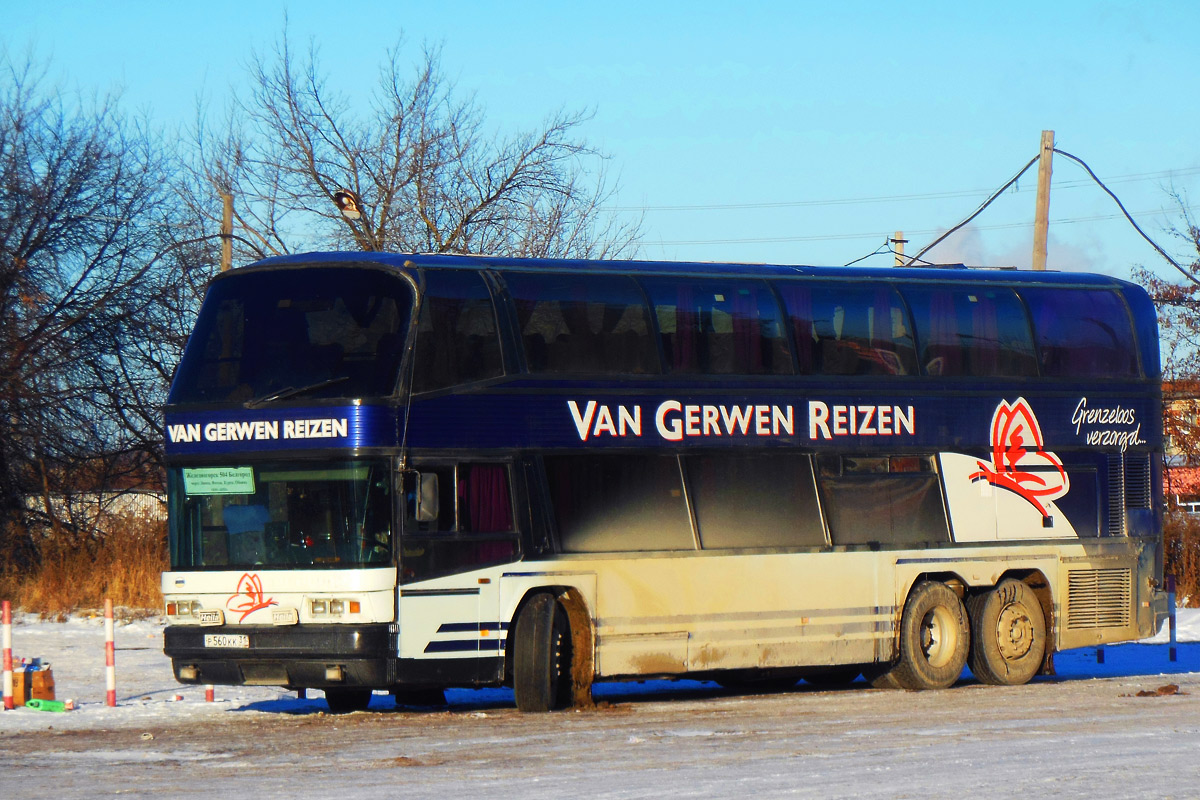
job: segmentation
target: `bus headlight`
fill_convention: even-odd
[[[361,604],[359,600],[337,599],[312,599],[309,606],[311,617],[327,616],[332,617],[340,617],[348,614],[353,615],[361,613]]]
[[[168,617],[195,617],[201,609],[202,605],[198,600],[178,600],[176,601],[171,601],[166,604],[166,612]]]

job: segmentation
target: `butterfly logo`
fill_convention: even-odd
[[[1011,404],[1002,400],[994,413],[991,426],[992,463],[977,462],[979,470],[968,477],[972,481],[985,480],[997,487],[1011,491],[1028,501],[1045,517],[1050,516],[1046,504],[1066,494],[1069,490],[1069,479],[1062,462],[1054,453],[1044,450],[1044,440],[1037,419],[1027,401],[1022,397]]]
[[[255,611],[279,604],[274,599],[265,597],[260,576],[256,574],[245,573],[239,580],[236,593],[228,598],[225,607],[231,611],[241,613],[240,622]],[[240,597],[241,601],[235,605],[232,603]]]

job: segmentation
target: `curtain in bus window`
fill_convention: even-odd
[[[671,344],[672,361],[671,365],[672,371],[692,373],[701,371],[699,354],[700,324],[700,315],[697,307],[694,287],[689,284],[681,284],[676,289],[676,299],[673,309],[673,320],[674,334]],[[655,301],[656,312],[661,316],[671,306]]]
[[[904,308],[894,290],[887,287],[857,287],[847,284],[797,283],[781,282],[775,285],[782,297],[796,338],[802,371],[807,358],[811,363],[810,371],[817,374],[842,375],[901,375],[916,374],[916,364],[911,331]]]
[[[749,288],[737,288],[733,293],[732,332],[734,347],[734,363],[740,366],[740,370],[759,375],[764,372],[762,345],[762,333],[756,300]]]
[[[565,552],[596,552],[682,550],[694,549],[690,517],[685,502],[678,462],[674,456],[605,456],[546,456],[544,461],[561,548]]]
[[[1135,377],[1138,373],[1138,362],[1134,336],[1127,309],[1116,292],[1105,290],[1062,288],[1030,288],[1021,290],[1021,295],[1029,305],[1044,375],[1067,377]]]
[[[513,518],[507,468],[502,465],[475,464],[459,466],[459,486],[460,530],[474,532],[494,532],[511,531],[513,527]]]
[[[777,287],[787,307],[795,343],[798,365],[800,374],[811,374],[816,372],[818,339],[814,328],[812,294],[809,287],[796,284],[784,284]]]
[[[423,276],[425,285],[418,322],[418,332],[414,351],[413,390],[419,393],[498,376],[503,370],[494,312],[489,292],[479,273],[471,272],[426,270]]]
[[[659,372],[658,357],[650,326],[649,310],[641,293],[629,277],[608,275],[573,275],[530,273],[505,273],[503,277],[514,302],[528,367],[533,372],[565,373],[650,374]]]
[[[682,279],[649,278],[642,281],[653,304],[672,372],[695,374],[792,374],[792,362],[776,301],[766,284],[759,281],[702,281]]]
[[[691,499],[696,515],[702,547],[706,549],[780,547],[820,547],[826,543],[816,496],[811,461],[808,455],[759,453],[751,455],[716,454],[684,457]]]

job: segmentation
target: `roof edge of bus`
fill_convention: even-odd
[[[314,266],[351,262],[397,268],[416,267],[519,269],[541,271],[561,270],[610,272],[620,268],[632,273],[669,273],[724,274],[736,271],[750,276],[763,277],[797,276],[861,278],[868,275],[880,278],[929,280],[933,279],[1013,281],[1017,282],[1040,281],[1065,284],[1106,282],[1112,285],[1134,285],[1130,281],[1101,273],[1022,269],[1011,266],[967,266],[961,263],[895,267],[795,265],[750,262],[570,259],[562,258],[528,258],[475,254],[403,253],[370,251],[316,251],[268,257],[232,270],[309,265]]]

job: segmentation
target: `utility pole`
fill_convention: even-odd
[[[232,230],[233,208],[233,199],[231,194],[222,192],[221,196],[223,204],[223,212],[221,230],[221,264],[220,268],[223,273],[231,268],[232,258]]]
[[[1054,146],[1054,130],[1042,130],[1039,164],[1032,266],[1033,270],[1045,270],[1047,257],[1048,223],[1049,198],[1051,182],[1052,162]]]
[[[903,231],[895,231],[894,236],[889,242],[894,245],[893,251],[895,255],[894,266],[899,267],[904,265],[904,246],[908,240],[903,237]]]

